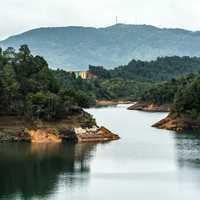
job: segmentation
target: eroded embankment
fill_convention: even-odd
[[[86,112],[80,114],[66,119],[51,122],[41,121],[36,121],[32,122],[25,119],[21,117],[12,117],[8,116],[0,117],[0,142],[19,142],[23,141],[35,143],[59,143],[64,141],[85,142],[101,142],[115,140],[119,139],[119,136],[113,133],[104,127],[98,127],[95,122],[87,121],[90,120]]]
[[[164,104],[160,105],[152,103],[136,102],[136,103],[129,107],[127,108],[130,110],[136,110],[150,112],[169,112],[171,107],[171,105],[169,104]]]

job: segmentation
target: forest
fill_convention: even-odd
[[[0,115],[7,116],[23,116],[30,119],[40,119],[51,120],[60,119],[72,114],[72,108],[77,106],[84,107],[89,107],[92,102],[90,96],[79,89],[80,90],[75,90],[62,87],[56,79],[53,74],[51,70],[49,69],[48,64],[43,58],[37,55],[35,56],[31,54],[30,50],[27,45],[22,45],[17,52],[13,47],[10,47],[5,50],[0,49]]]
[[[152,103],[159,104],[157,105],[168,104],[172,104],[174,100],[175,96],[178,91],[182,90],[195,79],[196,75],[194,74],[190,74],[176,79],[173,78],[172,80],[159,83],[152,85],[152,87],[144,92],[140,97],[139,100],[143,102]]]
[[[199,97],[200,95],[200,74],[197,73],[200,69],[200,59],[196,57],[169,57],[159,58],[154,61],[146,62],[133,60],[127,65],[121,66],[111,70],[107,70],[101,66],[89,66],[89,72],[96,76],[88,79],[75,78],[75,74],[59,69],[55,70],[49,69],[48,64],[42,56],[34,56],[27,45],[22,45],[17,52],[12,46],[4,50],[0,49],[0,115],[24,116],[28,118],[35,119],[55,120],[63,118],[71,114],[72,108],[77,106],[84,108],[94,106],[97,100],[106,99],[104,100],[123,99],[137,101],[149,102],[159,104],[169,103],[174,105],[174,113],[180,114],[181,113],[193,117],[199,117],[200,105]]]
[[[52,70],[53,73],[57,81],[65,88],[66,88],[74,90],[80,90],[86,94],[89,95],[92,100],[92,102],[95,100],[107,100],[120,99],[135,100],[142,95],[144,91],[148,89],[152,84],[152,83],[133,80],[125,80],[122,78],[118,77],[114,78],[102,77],[98,76],[97,78],[86,79],[86,80],[79,78],[74,78],[76,77],[72,74],[63,70],[58,69],[56,70]]]
[[[171,57],[167,57],[159,58],[155,61],[145,62],[133,60],[127,65],[118,67],[113,70],[106,70],[102,67],[98,67],[90,66],[90,71],[98,76],[102,82],[106,82],[107,79],[111,83],[107,85],[107,88],[113,88],[113,80],[117,80],[118,84],[116,83],[120,89],[118,90],[114,90],[115,95],[119,97],[118,95],[127,96],[135,100],[148,103],[154,103],[159,105],[166,104],[171,104],[172,106],[171,115],[176,116],[188,117],[194,119],[200,120],[200,58],[194,57],[179,57],[175,56]],[[124,86],[125,82],[128,85]],[[133,82],[133,85],[129,84]]]
[[[151,61],[131,60],[127,65],[119,66],[112,70],[107,70],[100,66],[94,67],[96,66],[91,66],[89,67],[89,71],[90,71],[98,76],[98,77],[103,78],[121,78],[125,80],[132,80],[146,82],[157,82],[170,81],[171,79],[181,77],[188,74],[193,73],[200,71],[200,58],[194,57],[190,57],[186,56],[184,57],[172,56],[170,57],[160,57],[155,60]]]
[[[164,102],[170,102],[173,100],[174,94],[178,86],[183,84],[193,78],[193,74],[197,73],[200,69],[200,58],[194,57],[182,57],[174,56],[172,57],[168,57],[158,58],[157,60],[148,62],[132,60],[128,65],[121,66],[116,68],[112,70],[108,70],[101,66],[89,66],[89,72],[95,75],[96,78],[92,78],[85,80],[80,78],[76,79],[74,75],[63,70],[52,70],[57,80],[63,87],[82,91],[88,94],[94,99],[104,99],[108,100],[113,99],[124,99],[136,101],[141,99],[147,101],[147,100],[162,104]]]
[[[173,104],[174,106],[174,107],[171,114],[175,115],[176,116],[181,116],[188,117],[193,119],[200,120],[200,74],[199,74],[195,76],[193,80],[176,92]]]
[[[149,103],[154,103],[158,105],[166,104],[170,104],[172,109],[171,108],[170,116],[177,117],[185,117],[196,120],[200,120],[200,73],[196,73],[198,74],[190,74],[185,76],[181,78],[173,79],[170,81],[162,83],[157,84],[153,86],[149,89],[144,92],[139,99],[139,101]]]

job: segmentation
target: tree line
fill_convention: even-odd
[[[200,58],[194,57],[183,57],[173,56],[171,57],[167,57],[159,58],[154,61],[147,61],[133,60],[126,65],[117,67],[117,68],[110,70],[105,69],[103,66],[89,66],[89,72],[95,75],[98,78],[87,79],[89,80],[83,80],[80,78],[76,79],[72,74],[67,72],[63,70],[57,70],[53,71],[56,78],[63,86],[67,88],[71,88],[76,90],[80,89],[89,95],[91,99],[95,100],[98,99],[125,99],[132,100],[136,101],[142,98],[145,99],[149,99],[149,101],[154,101],[159,103],[172,101],[176,89],[176,85],[179,85],[182,80],[180,78],[192,73],[197,73],[200,69]],[[181,80],[177,80],[178,77]]]
[[[119,99],[138,100],[160,104],[169,103],[174,104],[174,113],[183,113],[195,117],[199,116],[199,93],[200,75],[191,74],[191,72],[196,73],[200,68],[200,59],[195,57],[171,57],[159,58],[154,61],[146,62],[133,60],[127,65],[118,67],[112,70],[107,70],[101,66],[90,66],[89,71],[98,77],[85,80],[75,77],[73,73],[69,73],[63,70],[53,70],[49,69],[48,64],[41,56],[31,54],[30,50],[27,45],[22,45],[18,51],[10,47],[5,50],[0,49],[0,115],[24,116],[33,119],[40,119],[53,120],[62,118],[72,114],[72,108],[77,106],[82,107],[89,107],[95,104],[96,99],[104,99],[108,100]]]
[[[38,119],[53,120],[62,118],[72,114],[72,107],[78,106],[85,107],[89,107],[92,102],[88,95],[80,90],[75,90],[71,88],[64,87],[57,81],[44,58],[37,55],[35,56],[31,54],[30,50],[27,45],[22,45],[17,52],[13,47],[10,47],[5,50],[0,49],[0,115],[23,116],[32,119]]]

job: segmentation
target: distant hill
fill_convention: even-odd
[[[184,77],[186,75],[194,73],[195,74],[200,72],[200,58],[198,57],[191,57],[185,56],[183,57],[174,56],[170,57],[160,57],[158,58],[154,61],[147,61],[133,60],[126,65],[118,67],[112,70],[106,70],[109,71],[111,75],[110,76],[114,78],[120,77],[121,78],[131,80],[157,82],[169,81],[170,80],[176,78]]]
[[[87,68],[89,64],[94,65],[102,65],[109,69],[127,63],[132,59],[149,60],[153,60],[160,56],[171,56],[175,55],[180,56],[200,56],[200,32],[195,32],[179,29],[162,29],[147,25],[135,25],[118,24],[104,28],[80,27],[69,27],[47,28],[41,28],[32,30],[9,38],[0,42],[0,46],[4,48],[11,46],[17,48],[22,44],[28,44],[33,53],[44,56],[49,63],[51,67],[57,67],[69,70],[83,70]]]

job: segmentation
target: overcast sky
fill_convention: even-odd
[[[88,26],[103,27],[111,25],[115,23],[115,16],[118,15],[119,22],[133,24],[137,23],[140,24],[149,24],[161,27],[176,27],[194,30],[200,30],[200,0],[1,0],[0,13],[0,39],[5,38],[11,35],[23,32],[27,30],[40,27],[59,26],[66,26],[75,25]]]

